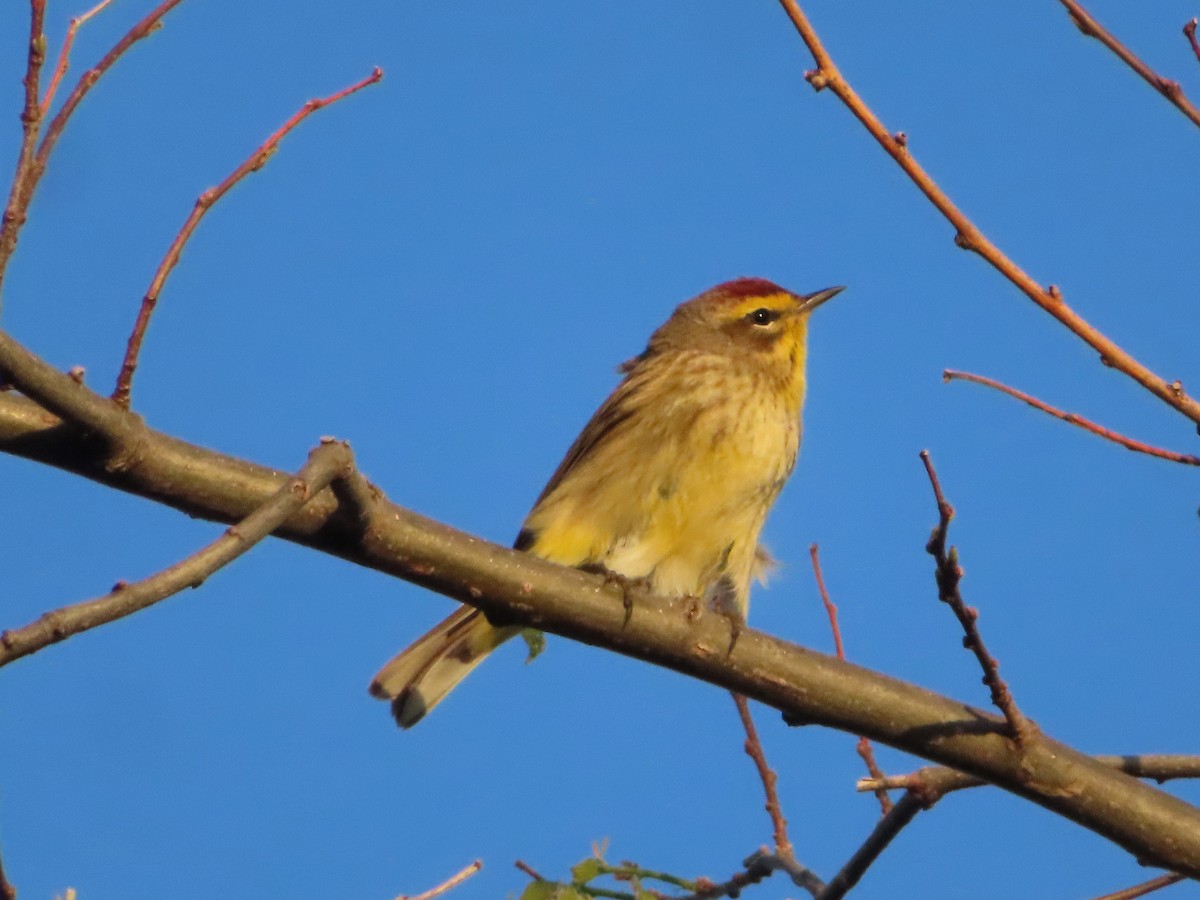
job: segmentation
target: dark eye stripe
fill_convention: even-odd
[[[753,324],[757,326],[766,326],[779,319],[781,314],[778,311],[766,308],[759,308],[746,315],[745,319]]]

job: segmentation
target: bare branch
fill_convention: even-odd
[[[777,775],[768,765],[763,748],[752,718],[746,697],[733,692],[732,697],[736,706],[746,737],[744,749],[753,762],[763,787],[766,801],[765,808],[771,818],[775,850],[780,856],[794,859],[794,850],[787,832],[787,822],[782,810],[777,791]]]
[[[1154,878],[1135,886],[1096,898],[1096,900],[1133,900],[1184,880],[1184,876],[1176,874],[1168,874]]]
[[[866,840],[829,883],[826,889],[815,900],[841,900],[856,884],[894,838],[919,812],[929,807],[913,792],[907,792],[895,806],[881,818]]]
[[[1105,28],[1076,0],[1058,0],[1066,9],[1073,22],[1084,35],[1097,39],[1107,47],[1153,88],[1179,109],[1194,124],[1200,127],[1200,110],[1186,98],[1179,83],[1160,76]]]
[[[483,866],[482,860],[477,860],[472,863],[442,883],[418,895],[400,895],[395,900],[429,900],[442,895],[453,889],[480,871]]]
[[[379,499],[364,531],[357,513],[339,512],[334,494],[327,490],[302,507],[275,533],[279,536],[400,577],[477,607],[494,617],[537,628],[660,665],[750,697],[800,720],[848,731],[978,776],[1105,836],[1149,864],[1200,877],[1200,809],[1113,770],[1046,736],[1015,752],[1004,720],[962,703],[747,628],[729,653],[730,624],[723,616],[688,617],[687,610],[637,588],[628,590],[634,606],[627,621],[622,590],[598,576],[559,566],[461,532]],[[107,466],[108,450],[23,397],[0,392],[0,451],[35,459],[205,518],[237,522],[267,500],[290,477],[286,474],[192,445],[143,426],[137,437],[136,467]],[[105,400],[121,421],[137,418]],[[60,373],[77,392],[86,390]],[[0,350],[15,343],[5,337]]]
[[[25,91],[24,105],[21,114],[22,138],[15,171],[0,225],[0,283],[16,245],[19,231],[26,219],[29,201],[36,178],[35,171],[35,153],[42,120],[41,110],[38,102],[40,73],[45,59],[46,41],[44,33],[45,0],[31,0],[30,32],[26,70],[23,80]]]
[[[221,537],[198,552],[150,577],[132,584],[120,582],[106,596],[53,610],[25,627],[0,632],[0,667],[72,636],[143,610],[187,588],[198,588],[208,577],[240,556],[266,537],[335,479],[353,467],[353,458],[347,445],[327,440],[311,452],[308,460],[294,478],[280,487],[272,497],[238,524],[230,527]]]
[[[1034,408],[1074,425],[1133,451],[1188,465],[1200,466],[1200,457],[1159,448],[1122,435],[1077,414],[1064,412],[1030,395],[990,378],[970,373],[947,369],[943,373],[943,380],[948,383],[954,379],[972,382],[996,389],[1026,403]]]
[[[888,776],[881,779],[872,778],[860,779],[855,786],[857,791],[896,790],[917,790],[929,795],[943,795],[952,791],[988,785],[984,779],[945,767],[926,767],[909,774]],[[1170,780],[1200,778],[1200,756],[1181,754],[1137,754],[1133,755],[1098,755],[1093,757],[1097,762],[1138,778],[1152,779],[1160,784]]]
[[[1193,18],[1183,26],[1183,32],[1189,43],[1198,61],[1200,61],[1200,45],[1197,41],[1196,33],[1199,22],[1197,18]]]
[[[179,260],[183,248],[208,210],[230,191],[235,185],[251,173],[259,171],[277,150],[281,140],[311,114],[381,80],[383,72],[376,66],[369,76],[329,96],[308,101],[219,184],[204,191],[196,201],[191,212],[172,242],[154,275],[143,299],[129,339],[112,398],[120,407],[129,408],[131,384],[146,329],[164,284]]]
[[[908,140],[902,133],[892,134],[843,77],[796,0],[779,0],[813,57],[817,68],[806,73],[807,80],[817,90],[828,88],[838,97],[929,200],[956,229],[955,243],[960,247],[977,253],[1032,300],[1100,354],[1101,361],[1128,376],[1200,426],[1200,401],[1188,395],[1179,382],[1169,382],[1152,371],[1095,328],[1064,302],[1060,291],[1054,285],[1044,288],[994,245],[934,181],[909,152]]]
[[[836,654],[839,660],[845,661],[846,658],[838,620],[838,609],[829,596],[820,566],[818,545],[814,542],[810,547],[810,557],[817,585],[831,628],[835,644]],[[881,779],[884,775],[876,761],[870,741],[865,737],[860,737],[855,749],[863,760],[872,778]],[[875,792],[883,815],[887,815],[891,810],[893,804],[886,790],[880,790]]]
[[[998,671],[999,663],[987,650],[977,625],[978,611],[965,605],[958,586],[964,571],[959,567],[956,547],[946,548],[949,524],[954,515],[953,506],[945,499],[928,451],[921,451],[920,455],[933,489],[939,513],[939,522],[933,531],[925,550],[937,560],[936,577],[939,590],[939,598],[951,608],[966,633],[962,644],[974,653],[983,671],[983,683],[989,687],[993,704],[1001,710],[1018,745],[1025,746],[1036,734],[1036,727],[1020,712],[1010,691]]]
[[[110,4],[113,0],[102,0],[96,6],[79,16],[75,17],[70,20],[66,34],[53,75],[40,104],[40,112],[43,117],[48,114],[58,87],[68,68],[70,55],[77,32],[80,27]]]

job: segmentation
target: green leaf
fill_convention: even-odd
[[[600,860],[594,857],[589,857],[572,868],[572,883],[576,885],[581,885],[586,884],[600,875],[602,870],[602,864]]]
[[[545,634],[539,630],[530,628],[526,628],[521,630],[521,637],[526,643],[528,650],[528,655],[525,663],[532,662],[536,657],[542,653],[545,647]]]

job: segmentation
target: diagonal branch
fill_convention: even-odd
[[[48,114],[58,87],[68,68],[71,51],[79,28],[109,5],[113,0],[101,0],[98,4],[86,12],[71,19],[64,39],[52,77],[40,104],[40,111],[42,116]]]
[[[252,548],[338,477],[353,469],[353,458],[347,445],[326,439],[314,450],[295,478],[282,485],[273,496],[238,524],[229,527],[221,537],[198,552],[152,576],[131,585],[120,581],[106,596],[53,610],[25,627],[0,632],[0,667],[72,636],[143,610],[187,588],[198,588],[208,577]]]
[[[814,900],[840,900],[858,883],[861,878],[903,828],[913,820],[917,814],[928,807],[915,792],[909,791],[881,818],[865,841],[828,884],[825,890],[818,895]]]
[[[1133,451],[1188,465],[1200,466],[1200,457],[1159,448],[1125,436],[1077,414],[1064,412],[1030,395],[990,378],[970,373],[947,369],[943,373],[943,380],[948,383],[954,379],[972,382],[996,389],[1026,403],[1034,408],[1074,425]]]
[[[376,66],[369,76],[327,97],[309,100],[219,184],[204,191],[197,199],[190,214],[172,242],[154,275],[143,299],[129,339],[112,398],[116,403],[125,408],[129,408],[131,386],[145,332],[161,291],[169,275],[179,261],[183,248],[208,210],[249,174],[259,171],[275,153],[282,139],[311,114],[381,80],[383,72]]]
[[[598,576],[562,567],[466,534],[380,499],[365,519],[358,510],[341,510],[332,491],[323,491],[294,514],[276,535],[402,578],[467,603],[496,618],[541,629],[659,665],[745,695],[800,720],[858,734],[979,777],[1093,830],[1150,864],[1200,877],[1200,809],[1103,765],[1047,736],[1016,753],[1005,720],[953,700],[745,627],[730,653],[730,623],[720,616],[687,617],[686,609],[632,588],[633,608],[627,619],[622,590]],[[192,445],[141,425],[133,465],[113,466],[108,448],[24,397],[0,393],[0,451],[34,459],[205,518],[229,522],[244,518],[288,481],[288,474]],[[138,419],[105,399],[120,428]],[[12,350],[10,337],[0,348]],[[0,370],[8,363],[0,351]]]
[[[1166,887],[1184,880],[1184,876],[1176,874],[1166,874],[1146,881],[1132,887],[1095,898],[1095,900],[1134,900]]]
[[[464,882],[483,868],[483,860],[476,860],[442,883],[417,895],[401,895],[395,900],[430,900],[443,895]]]
[[[1122,372],[1200,426],[1200,401],[1188,395],[1178,381],[1169,382],[1152,371],[1095,328],[1064,302],[1060,289],[1052,285],[1044,288],[993,244],[935,182],[909,152],[907,138],[891,133],[843,77],[796,0],[779,0],[813,57],[817,68],[806,73],[806,78],[816,90],[829,89],[838,97],[929,200],[956,229],[955,243],[960,247],[977,253],[1039,306],[1098,352],[1103,363]]]
[[[1108,48],[1153,88],[1175,106],[1195,125],[1200,126],[1200,110],[1185,95],[1179,83],[1160,76],[1102,25],[1076,0],[1058,0],[1066,9],[1072,21],[1084,35],[1097,39]]]
[[[1197,40],[1196,34],[1198,25],[1200,25],[1200,20],[1193,18],[1183,26],[1183,32],[1192,50],[1198,61],[1200,61],[1200,44]]]

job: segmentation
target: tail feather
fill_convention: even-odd
[[[392,712],[401,728],[409,728],[418,722],[456,687],[491,651],[520,631],[515,627],[493,627],[479,610],[464,606],[383,666],[375,676],[370,686],[371,695],[392,701]]]

